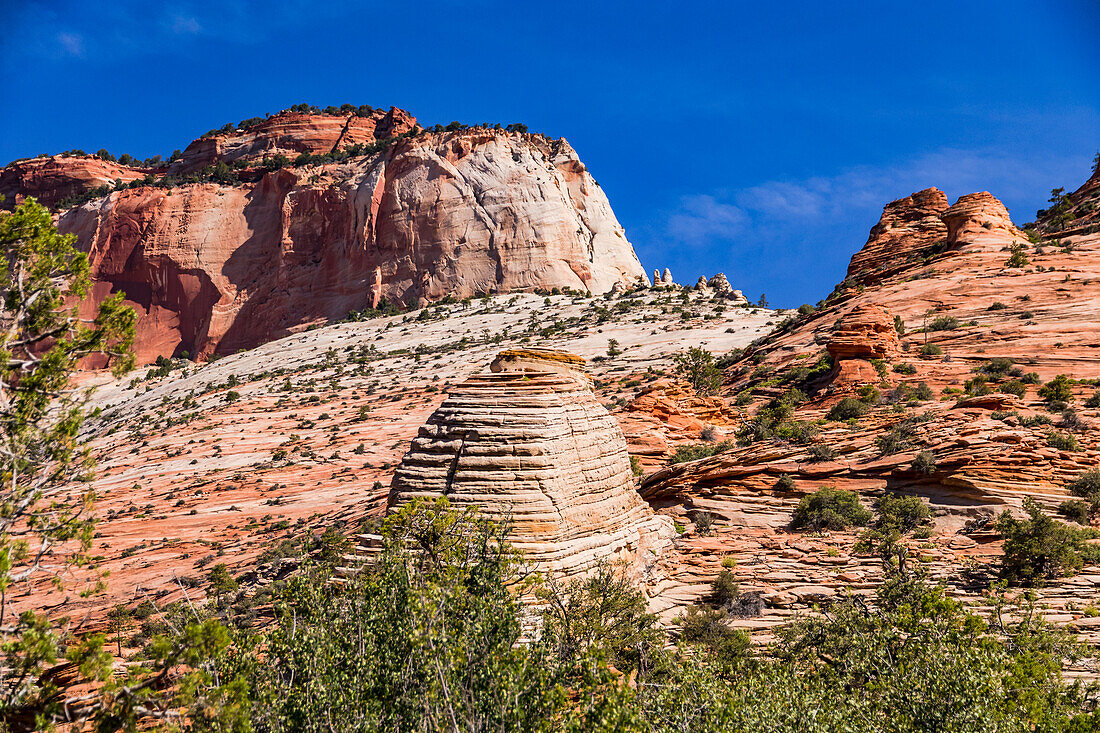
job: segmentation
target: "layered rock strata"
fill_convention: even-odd
[[[933,187],[915,193],[887,204],[878,223],[871,230],[864,247],[851,258],[846,276],[865,283],[877,282],[911,264],[913,259],[921,256],[938,243],[945,243],[947,236],[947,228],[941,217],[949,207],[947,197],[938,189]]]
[[[570,355],[531,350],[506,352],[495,363],[496,372],[475,376],[450,391],[447,398],[423,426],[394,476],[387,505],[392,510],[418,497],[446,496],[457,507],[472,506],[489,518],[514,524],[511,539],[534,569],[566,577],[584,572],[602,560],[623,561],[636,574],[645,575],[659,551],[670,541],[671,522],[656,516],[637,494],[623,432],[588,388],[586,375]],[[542,372],[532,368],[541,359],[548,365]]]
[[[416,121],[397,109],[373,117],[282,114],[247,129],[199,139],[170,168],[169,176],[227,161],[254,166],[241,169],[242,182],[227,185],[212,182],[125,188],[62,213],[59,230],[77,235],[79,246],[90,254],[96,300],[121,290],[139,313],[137,351],[140,361],[186,352],[194,357],[249,348],[312,324],[389,303],[413,307],[449,296],[459,299],[488,293],[559,288],[600,293],[649,281],[602,191],[566,140],[485,128],[422,134],[401,139],[382,151],[322,165],[287,166],[269,172],[257,164],[275,154],[319,153],[409,130]],[[77,165],[24,161],[3,171],[4,186],[20,195],[35,194],[50,202],[114,179],[131,180],[145,174],[88,157]]]

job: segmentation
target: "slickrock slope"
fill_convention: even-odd
[[[699,343],[720,354],[762,335],[781,314],[765,309],[727,308],[722,301],[692,303],[693,319],[682,319],[680,293],[640,290],[618,297],[498,295],[464,304],[440,305],[406,314],[325,326],[206,363],[176,359],[168,374],[144,368],[116,382],[104,371],[85,375],[100,385],[92,405],[103,410],[89,425],[96,465],[97,512],[101,518],[91,554],[97,556],[99,569],[110,571],[106,596],[70,599],[74,623],[99,617],[116,602],[168,601],[203,592],[193,587],[214,563],[227,563],[235,574],[251,572],[262,552],[279,557],[282,544],[336,527],[350,534],[383,514],[393,473],[421,428],[451,390],[484,369],[501,350],[541,343],[586,358],[599,403],[616,412],[657,383],[664,384],[664,404],[675,414],[663,421],[661,414],[624,422],[632,455],[644,442],[658,440],[664,449],[646,454],[645,463],[656,466],[677,443],[698,442],[700,430],[719,419],[666,373],[672,355]],[[48,587],[21,587],[8,593],[19,608],[40,607],[63,600]],[[606,356],[612,338],[623,353]]]
[[[493,364],[494,373],[476,375],[454,388],[419,433],[394,476],[388,503],[391,511],[418,497],[444,496],[458,507],[474,506],[484,517],[513,523],[512,542],[534,569],[564,578],[588,570],[601,560],[622,561],[643,576],[673,534],[671,520],[656,517],[635,491],[633,475],[622,430],[591,392],[582,361],[562,352],[524,351],[503,352]]]
[[[206,182],[124,188],[60,214],[59,229],[78,236],[78,245],[90,253],[97,298],[122,290],[138,311],[138,357],[143,361],[185,352],[193,356],[228,353],[388,302],[411,308],[449,296],[459,299],[489,293],[559,288],[600,293],[647,279],[602,190],[565,140],[487,128],[423,133],[399,138],[383,149],[331,162],[266,169],[259,164],[277,154],[326,153],[415,129],[415,119],[393,109],[370,117],[283,114],[248,128],[196,140],[162,181],[217,162],[239,164],[239,183]],[[66,173],[30,176],[23,167],[49,165],[30,161],[12,165],[2,173],[19,191],[57,200],[46,184],[53,180],[97,182],[122,175],[101,161],[79,159],[80,167],[99,165],[105,169],[93,175],[73,169],[68,159],[56,162]]]
[[[712,457],[666,467],[643,478],[642,493],[655,507],[690,527],[666,561],[668,583],[656,593],[670,608],[702,597],[725,557],[734,557],[742,590],[764,594],[765,614],[742,624],[763,629],[847,591],[866,593],[883,577],[877,559],[854,553],[854,531],[807,537],[788,528],[799,498],[825,485],[857,491],[868,505],[886,490],[915,494],[931,504],[935,521],[930,538],[914,542],[917,564],[957,593],[981,602],[979,591],[994,576],[1001,543],[988,521],[1005,509],[1017,510],[1030,495],[1052,512],[1070,496],[1065,486],[1082,471],[1100,466],[1100,408],[1085,405],[1100,385],[1100,232],[1086,221],[1059,225],[1037,244],[1011,222],[1002,204],[987,193],[967,195],[949,208],[939,195],[925,191],[889,205],[863,251],[853,258],[847,279],[818,311],[783,322],[772,335],[753,344],[726,373],[725,397],[747,396],[745,424],[769,401],[796,387],[809,396],[785,420],[799,429],[760,437]],[[1081,611],[1095,602],[1100,568],[1088,567],[1080,576],[1053,582],[1039,592],[1053,620],[1072,623],[1093,638],[1100,638],[1100,624]],[[1074,380],[1071,417],[1047,410],[1034,385],[1063,373]],[[866,414],[847,420],[827,419],[828,410],[859,387],[869,403]],[[701,537],[689,524],[704,511],[716,517],[716,533]],[[1023,378],[1023,397],[997,392],[1001,384]],[[897,262],[892,262],[881,245],[895,226]],[[1088,212],[1100,196],[1098,189],[1075,203]],[[1052,438],[1051,433],[1072,436],[1076,449]],[[1013,247],[1019,248],[1028,262],[1010,261]],[[914,462],[921,451],[932,461],[921,469]]]

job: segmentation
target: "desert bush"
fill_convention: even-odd
[[[689,382],[698,395],[708,395],[716,393],[721,386],[721,372],[716,363],[713,354],[707,350],[700,347],[691,347],[685,352],[678,354],[673,358],[677,374]]]
[[[793,491],[795,488],[795,481],[789,474],[781,474],[778,478],[774,486],[775,490],[785,492]]]
[[[933,399],[934,395],[930,387],[924,382],[920,382],[913,393],[914,399],[922,401],[928,401]]]
[[[1031,385],[1035,385],[1040,384],[1040,378],[1037,372],[1030,372],[1023,375],[1020,379],[1024,384]]]
[[[1005,261],[1005,266],[1015,268],[1021,268],[1030,264],[1030,260],[1028,259],[1023,244],[1014,244],[1010,246],[1010,257]]]
[[[939,331],[956,330],[962,325],[956,317],[950,316],[938,316],[928,323],[927,329],[930,331]]]
[[[1011,380],[999,385],[998,390],[1003,393],[1010,394],[1022,398],[1027,394],[1027,387],[1021,380]]]
[[[935,344],[926,344],[921,347],[919,352],[921,355],[928,356],[938,356],[943,354],[943,348]]]
[[[987,377],[983,375],[979,374],[965,382],[964,388],[967,395],[974,396],[979,396],[993,393],[993,388],[989,386]]]
[[[1072,431],[1082,431],[1088,428],[1088,424],[1074,409],[1066,409],[1062,411],[1059,423],[1060,427]]]
[[[1004,357],[996,357],[986,361],[975,370],[979,372],[995,379],[1005,377],[1014,365],[1014,361],[1010,358]]]
[[[723,441],[723,442],[708,444],[684,445],[678,446],[673,454],[669,459],[669,463],[673,464],[691,461],[711,456],[729,449],[734,445],[729,441]]]
[[[835,421],[842,421],[860,417],[864,415],[868,410],[868,405],[864,402],[855,398],[849,397],[845,397],[830,409],[826,415],[827,419]]]
[[[1042,385],[1038,390],[1038,397],[1048,403],[1067,403],[1073,400],[1072,387],[1070,381],[1066,375],[1060,374],[1050,381]]]
[[[721,607],[725,607],[733,603],[739,597],[739,585],[736,580],[734,574],[731,570],[723,569],[712,582],[709,601],[715,605]]]
[[[1087,500],[1090,504],[1093,511],[1100,509],[1100,468],[1094,468],[1085,471],[1077,475],[1066,487],[1071,494]]]
[[[707,536],[713,533],[714,525],[714,516],[711,512],[703,510],[696,513],[693,520],[697,534],[701,536]]]
[[[916,374],[917,369],[913,364],[906,362],[893,365],[893,372],[909,376]]]
[[[995,311],[1007,309],[1008,306],[1003,303],[1004,302],[996,301],[987,308],[988,311]]]
[[[931,512],[928,506],[919,497],[894,493],[886,493],[876,501],[877,516],[874,523],[875,528],[880,530],[895,529],[903,534],[907,533],[928,522],[931,517]]]
[[[835,450],[826,443],[817,443],[810,446],[808,453],[810,462],[823,462],[835,459],[837,455]]]
[[[724,610],[695,605],[689,607],[686,612],[677,618],[681,639],[690,644],[704,647],[711,658],[723,666],[731,666],[736,665],[746,658],[750,647],[750,638],[745,631],[731,628],[727,623],[728,613]]]
[[[842,530],[852,526],[863,526],[871,519],[871,512],[862,505],[856,493],[829,487],[824,487],[802,498],[794,512],[791,525],[795,529],[805,529],[813,531],[826,530]]]
[[[927,451],[921,451],[914,459],[911,465],[912,470],[923,475],[929,475],[935,472],[937,468],[937,464],[934,455]]]
[[[1075,451],[1079,450],[1079,445],[1077,439],[1071,434],[1054,431],[1050,431],[1047,435],[1047,442],[1050,446],[1062,451]]]
[[[1083,565],[1084,535],[1079,531],[1048,516],[1031,497],[1025,497],[1023,507],[1029,518],[1025,520],[1018,520],[1007,510],[997,519],[996,529],[1004,538],[1002,565],[1002,573],[1010,582],[1028,585],[1055,578],[1064,577],[1076,574]]]
[[[1060,503],[1058,509],[1059,514],[1078,524],[1089,526],[1091,511],[1090,503],[1079,499],[1075,500],[1067,500]]]

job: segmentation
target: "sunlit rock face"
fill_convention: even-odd
[[[560,352],[519,350],[505,353],[494,362],[495,373],[477,375],[449,392],[449,396],[421,429],[395,475],[388,500],[391,511],[418,497],[444,496],[458,507],[472,506],[489,518],[513,523],[511,540],[534,569],[567,576],[585,572],[601,560],[625,562],[632,572],[644,574],[673,534],[668,520],[656,516],[635,491],[633,474],[621,428],[592,395],[580,358]]]
[[[192,357],[231,353],[387,302],[411,308],[449,297],[554,288],[599,293],[649,282],[604,193],[566,140],[489,128],[430,133],[416,130],[414,118],[398,109],[365,117],[283,113],[251,126],[198,139],[175,161],[156,170],[127,167],[90,157],[23,160],[0,171],[0,188],[13,202],[31,194],[49,204],[118,181],[171,179],[183,185],[138,185],[87,201],[58,215],[59,230],[76,235],[78,246],[90,254],[95,300],[122,291],[138,312],[137,351],[140,362],[187,351]],[[317,156],[405,134],[384,149],[323,164],[287,164],[303,153]],[[239,183],[183,183],[186,177],[216,165],[230,165]]]

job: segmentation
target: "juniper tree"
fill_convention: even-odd
[[[43,694],[38,673],[56,660],[58,643],[52,619],[27,610],[15,617],[9,592],[13,585],[44,580],[62,588],[72,567],[86,564],[93,528],[90,455],[80,436],[89,392],[74,385],[73,375],[81,361],[95,354],[106,358],[117,374],[131,368],[136,316],[120,293],[103,300],[90,320],[80,319],[76,304],[90,292],[89,258],[74,247],[75,236],[58,233],[47,210],[30,197],[11,212],[0,214],[0,439],[0,633],[4,657],[0,661],[0,718]]]

